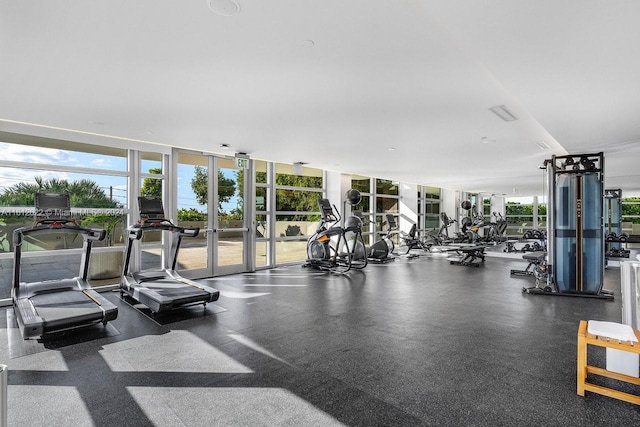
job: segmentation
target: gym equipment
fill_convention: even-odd
[[[545,260],[546,256],[546,252],[542,251],[538,251],[522,255],[523,260],[528,261],[528,264],[525,270],[510,269],[510,275],[523,276],[534,276],[534,266],[542,264]]]
[[[604,201],[605,217],[604,232],[606,233],[605,240],[605,266],[608,262],[609,258],[628,258],[630,254],[629,250],[623,248],[622,244],[626,243],[629,237],[627,233],[622,233],[622,216],[621,212],[622,208],[621,203],[622,195],[620,189],[606,189],[604,192]]]
[[[468,216],[461,219],[462,228],[461,229],[463,237],[461,242],[476,243],[481,243],[497,242],[501,241],[501,236],[498,232],[498,223],[485,222],[482,214],[474,211],[471,217]],[[483,236],[480,235],[479,231],[486,228],[488,230],[482,234]],[[504,226],[503,230],[507,228]]]
[[[434,246],[439,246],[443,245],[448,244],[454,241],[449,235],[449,227],[457,221],[454,219],[450,219],[446,212],[441,212],[440,217],[442,224],[436,235],[434,228],[433,232],[427,232],[427,233],[423,242],[425,245]]]
[[[498,240],[496,241],[504,241],[505,234],[508,226],[508,224],[507,220],[503,217],[502,213],[497,212],[493,212],[493,216],[495,217],[496,231]]]
[[[449,218],[446,212],[440,212],[440,216],[442,223],[438,235],[442,243],[448,243],[450,240],[449,231],[449,227],[457,220]]]
[[[523,255],[523,259],[529,262],[525,270],[521,270],[511,269],[510,274],[514,276],[533,276],[535,279],[535,287],[523,287],[521,291],[528,293],[552,292],[553,288],[548,283],[548,277],[549,269],[546,261],[547,253],[544,251],[538,251]]]
[[[368,260],[365,251],[365,246],[362,234],[362,221],[356,216],[351,216],[346,219],[343,227],[338,225],[341,219],[337,209],[326,198],[319,198],[318,203],[321,214],[321,220],[315,233],[307,241],[307,252],[308,258],[305,267],[310,267],[322,270],[345,273],[353,268],[362,269],[366,267]]]
[[[532,230],[528,230],[524,232],[522,238],[515,240],[507,240],[504,252],[531,252],[546,251],[547,248],[546,239],[547,241],[546,230],[539,230],[536,229]],[[517,247],[515,243],[523,243],[522,246]]]
[[[617,236],[622,235],[622,224],[621,203],[622,195],[620,189],[604,189],[604,205],[605,213],[604,217],[605,221],[604,228],[607,235],[607,241],[615,241]],[[610,236],[614,238],[609,239]],[[615,247],[620,247],[616,245]]]
[[[614,295],[609,291],[603,290],[604,276],[604,240],[602,224],[603,200],[604,160],[603,153],[561,156],[553,156],[551,160],[545,162],[547,170],[547,182],[549,190],[548,226],[553,235],[548,244],[547,287],[553,286],[551,293],[535,289],[527,289],[528,293],[537,294],[586,297],[612,299]]]
[[[103,240],[107,232],[102,229],[86,228],[79,226],[71,216],[70,199],[69,194],[49,193],[37,193],[35,197],[36,219],[34,226],[18,228],[13,232],[14,254],[14,269],[12,293],[12,299],[18,325],[24,339],[43,337],[49,334],[101,323],[105,325],[117,317],[119,308],[94,290],[87,280],[90,256],[93,242]],[[83,236],[83,248],[79,276],[60,280],[48,280],[28,283],[20,282],[22,247],[25,237],[52,233],[64,233]]]
[[[631,251],[626,249],[620,248],[614,248],[616,247],[608,249],[605,253],[606,258],[628,258],[630,257],[630,253]]]
[[[156,314],[193,305],[205,304],[218,300],[219,296],[218,290],[183,277],[175,271],[179,248],[183,237],[197,237],[200,228],[194,227],[183,227],[175,225],[165,218],[163,206],[161,199],[156,197],[138,197],[141,222],[128,228],[128,241],[120,286],[121,297],[128,296],[148,307],[152,313]],[[145,232],[156,231],[167,232],[171,234],[170,268],[149,269],[140,271],[129,271],[132,248],[135,241],[139,241]]]
[[[422,241],[417,235],[417,226],[414,222],[408,232],[399,231],[398,234],[400,242],[399,246],[407,246],[407,251],[399,255],[406,255],[412,258],[420,255],[414,253],[412,254],[410,253],[412,249],[418,249],[422,250],[426,252],[430,252],[431,245],[427,243]]]
[[[393,241],[387,236],[397,227],[394,216],[391,214],[386,214],[386,220],[384,224],[387,224],[387,233],[380,233],[380,239],[370,246],[365,248],[365,252],[369,261],[382,263],[395,260],[396,259],[392,255],[395,245]],[[369,225],[370,221],[364,218],[362,211],[352,211],[353,215],[361,219],[363,226]]]
[[[457,258],[448,258],[450,264],[455,265],[470,266],[479,267],[481,263],[485,261],[485,251],[486,245],[476,245],[474,246],[463,246],[451,250],[457,253]]]
[[[506,230],[507,226],[507,222],[502,216],[502,214],[493,211],[493,215],[495,218],[495,222],[485,222],[481,215],[478,215],[480,221],[477,228],[483,227],[485,230],[481,239],[481,240],[487,243],[501,243],[504,239],[504,234]]]

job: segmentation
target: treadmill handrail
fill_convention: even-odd
[[[128,234],[128,244],[125,253],[122,276],[129,274],[129,268],[132,250],[132,245],[134,240],[140,240],[145,232],[150,231],[171,231],[176,237],[172,240],[170,254],[171,263],[170,268],[171,270],[175,269],[182,237],[189,237],[194,238],[198,236],[200,229],[199,227],[184,227],[173,224],[170,220],[162,218],[163,219],[148,219],[141,223],[133,225],[127,228]]]
[[[83,235],[87,240],[96,241],[102,241],[106,236],[106,230],[104,229],[82,227],[71,221],[55,221],[47,224],[49,226],[44,226],[40,223],[30,227],[22,227],[14,230],[13,235],[13,241],[16,246],[21,244],[24,236],[26,236],[41,233],[64,232],[62,233],[72,232],[76,232]]]
[[[102,241],[106,236],[106,230],[94,228],[87,228],[79,226],[73,220],[66,220],[56,221],[37,222],[33,227],[21,227],[13,231],[14,259],[13,285],[12,288],[18,288],[20,284],[21,269],[20,268],[21,262],[22,244],[25,236],[41,233],[69,233],[74,232],[80,234],[83,238],[83,251],[80,268],[80,276],[83,280],[87,280],[89,265],[89,260],[93,241]],[[42,225],[47,224],[47,226]]]
[[[156,220],[148,220],[140,224],[135,224],[129,227],[129,238],[139,240],[144,232],[149,231],[170,231],[179,233],[180,236],[193,237],[197,237],[201,228],[197,227],[185,227],[176,225],[165,219],[160,220],[154,219]]]

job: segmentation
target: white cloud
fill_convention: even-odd
[[[46,180],[53,178],[69,180],[69,175],[64,172],[33,170],[0,167],[0,191],[12,186],[20,182],[33,183],[35,184],[35,177],[38,176]]]
[[[101,168],[108,168],[112,165],[111,164],[110,160],[105,158],[95,158],[97,159],[93,159],[90,163],[94,166]]]
[[[36,163],[52,163],[57,164],[64,163],[68,163],[74,160],[73,156],[66,151],[41,147],[24,146],[13,144],[4,143],[0,142],[0,150],[2,150],[4,160],[21,162]]]

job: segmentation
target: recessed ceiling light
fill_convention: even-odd
[[[308,39],[303,41],[303,45],[310,48],[315,46],[315,42],[312,40]]]
[[[513,121],[517,120],[517,117],[510,112],[504,105],[498,105],[500,106],[495,106],[488,109],[491,111],[503,120],[506,121]]]
[[[389,146],[388,151],[394,151],[397,149],[394,147],[390,147]]]
[[[482,136],[481,141],[484,144],[489,144],[494,143],[497,141],[494,139],[488,139],[487,137],[483,137]]]
[[[228,144],[220,144],[220,148],[227,149],[229,149],[230,148]]]
[[[208,0],[208,7],[215,13],[221,16],[227,16],[225,17],[233,16],[239,13],[240,7],[238,3],[234,0]]]

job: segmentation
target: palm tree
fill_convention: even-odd
[[[0,196],[0,206],[33,206],[36,193],[44,192],[47,193],[66,193],[70,194],[71,202],[71,207],[112,208],[121,207],[119,203],[109,199],[102,188],[94,181],[87,179],[74,180],[70,182],[63,179],[53,178],[45,180],[41,177],[34,177],[35,183],[20,182],[10,187],[6,188]]]
[[[89,179],[83,179],[71,181],[55,178],[45,179],[37,175],[34,179],[35,183],[21,182],[5,189],[0,196],[0,206],[34,206],[35,193],[61,193],[70,195],[71,206],[75,208],[122,208],[121,204],[110,199],[101,187],[95,182]],[[86,226],[96,226],[106,229],[107,237],[103,244],[111,246],[114,242],[114,232],[118,223],[124,221],[125,215],[117,214],[95,213],[82,218],[82,224]],[[24,221],[23,217],[12,217],[12,221]]]

